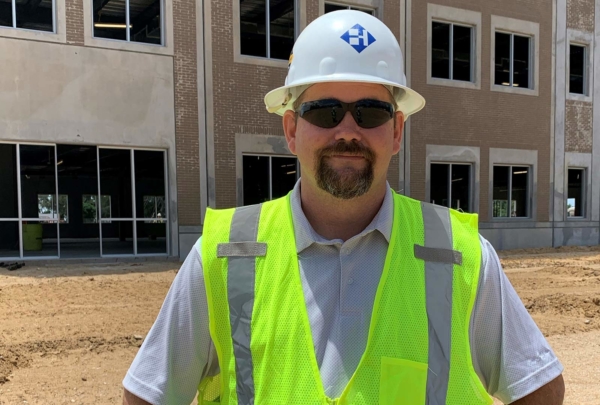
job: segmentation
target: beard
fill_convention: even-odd
[[[316,167],[315,169],[317,185],[323,190],[335,197],[341,199],[351,199],[359,197],[368,192],[373,182],[374,176],[374,171],[375,155],[372,150],[356,142],[339,141],[330,146],[317,150],[315,156]],[[341,153],[350,155],[361,156],[366,160],[366,166],[361,169],[357,169],[350,167],[335,170],[327,161],[329,156],[335,155]]]

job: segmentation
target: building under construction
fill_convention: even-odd
[[[299,0],[0,0],[0,261],[29,259],[141,257],[152,256],[184,257],[201,234],[206,207],[224,208],[257,203],[284,195],[292,188],[300,172],[296,159],[287,149],[279,117],[266,112],[262,98],[268,91],[283,84],[294,40],[308,23],[324,13],[342,9],[357,9],[380,18],[396,35],[404,52],[408,84],[427,99],[427,107],[407,121],[402,151],[392,160],[388,182],[396,191],[418,199],[479,214],[481,232],[498,249],[599,244],[600,232],[600,104],[593,103],[600,86],[594,86],[600,50],[596,51],[595,31],[600,28],[600,0],[493,1],[489,0],[355,0],[351,1]]]

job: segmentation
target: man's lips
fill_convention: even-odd
[[[366,158],[364,156],[354,155],[332,155],[328,157],[343,159],[352,160],[361,160]]]

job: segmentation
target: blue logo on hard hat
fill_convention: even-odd
[[[349,44],[359,53],[360,53],[370,45],[377,40],[364,28],[360,24],[356,24],[340,37]]]

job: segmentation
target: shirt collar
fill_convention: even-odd
[[[340,239],[329,240],[323,237],[316,232],[311,225],[303,212],[301,204],[300,185],[300,180],[298,180],[292,191],[291,198],[291,205],[297,253],[299,253],[314,243],[327,244],[343,243]],[[391,235],[393,218],[393,195],[389,183],[386,182],[387,190],[381,208],[371,222],[358,236],[363,236],[375,230],[379,231],[386,239],[389,244]]]

